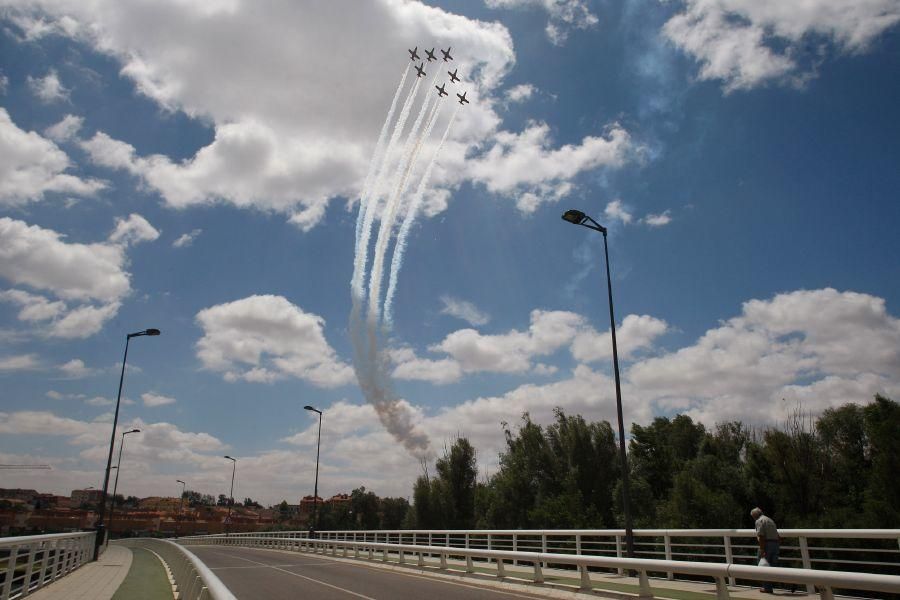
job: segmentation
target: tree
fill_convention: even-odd
[[[379,499],[374,492],[368,491],[362,486],[353,490],[350,495],[350,503],[354,518],[354,526],[363,529],[374,529],[378,528],[380,519],[379,514]]]
[[[407,513],[411,512],[409,503],[406,498],[398,497],[395,498],[387,497],[380,500],[380,504],[381,520],[379,528],[389,530],[402,528],[406,519]]]
[[[223,494],[219,494],[218,499],[216,502],[217,507],[218,506],[228,506],[230,501],[229,497]]]
[[[475,486],[477,474],[476,451],[466,438],[458,437],[449,450],[445,448],[443,457],[435,463],[438,476],[435,488],[440,496],[440,504],[446,512],[444,519],[447,527],[453,529],[469,529],[475,526]]]

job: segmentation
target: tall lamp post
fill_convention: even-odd
[[[133,429],[122,433],[119,452],[116,466],[111,468],[116,468],[116,473],[112,500],[110,504],[110,512],[108,522],[108,528],[111,533],[114,514],[115,502],[117,491],[117,485],[121,469],[121,462],[124,445],[125,436],[132,433],[139,433],[141,429]]]
[[[315,532],[318,525],[318,508],[317,504],[318,500],[318,494],[317,490],[318,482],[319,459],[321,436],[322,411],[315,408],[310,405],[306,405],[303,409],[317,413],[319,417],[317,444],[316,465],[314,491],[314,516],[313,521],[314,527],[311,528],[311,532],[315,537]]]
[[[112,457],[114,449],[114,440],[119,412],[127,356],[130,339],[134,337],[147,336],[157,336],[161,334],[159,329],[150,328],[139,332],[131,333],[127,334],[124,354],[123,359],[113,424],[110,441],[107,464],[105,471],[104,481],[99,513],[96,526],[96,536],[94,548],[93,560],[97,560],[99,556],[99,550],[104,540],[105,526],[104,521]]]
[[[579,210],[568,210],[562,215],[562,219],[570,223],[583,226],[602,233],[606,263],[606,271],[614,369],[619,441],[619,450],[623,484],[623,502],[626,536],[626,549],[628,557],[634,557],[634,546],[632,525],[629,502],[630,495],[629,474],[625,446],[625,436],[623,420],[619,366],[618,361],[615,323],[607,241],[607,228],[603,227],[592,218]]]
[[[229,500],[229,506],[228,515],[226,521],[225,531],[226,535],[229,533],[231,521],[232,507],[234,503],[233,500],[233,493],[234,481],[236,469],[236,459],[227,455],[223,457],[230,460],[233,462],[233,471],[231,480],[231,484]]]
[[[181,498],[179,515],[183,521],[183,515],[184,501],[186,490],[186,483],[182,480],[176,478],[176,482],[182,484],[182,493]],[[176,530],[175,537],[178,538],[178,534],[179,526],[178,528],[179,521],[176,521]]]

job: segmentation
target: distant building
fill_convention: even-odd
[[[0,488],[0,499],[19,500],[31,504],[39,494],[36,490],[31,489],[11,488]]]
[[[335,508],[342,506],[349,505],[351,499],[349,494],[344,493],[342,494],[336,494],[325,502]]]
[[[303,514],[308,514],[313,512],[316,504],[320,506],[324,504],[324,500],[320,497],[316,497],[309,495],[301,498],[299,506],[300,506],[300,512]]]
[[[140,500],[138,505],[141,510],[150,510],[161,511],[178,512],[182,506],[182,499],[174,497],[148,497]]]
[[[70,496],[72,507],[78,507],[84,504],[100,504],[103,494],[102,490],[90,489],[83,489],[79,490],[72,490]]]

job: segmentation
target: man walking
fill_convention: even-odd
[[[769,566],[777,566],[780,543],[780,537],[775,522],[770,518],[764,515],[762,510],[757,507],[750,512],[751,516],[755,521],[756,534],[759,547],[758,555],[758,559],[764,558]],[[771,582],[764,582],[761,592],[773,594],[773,586]]]

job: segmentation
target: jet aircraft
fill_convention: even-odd
[[[458,96],[459,100],[458,100],[460,105],[464,105],[470,102],[466,99],[466,96],[467,92],[464,92],[464,93],[460,95],[459,93],[455,94]]]
[[[459,82],[460,80],[457,74],[458,69],[456,69],[452,72],[448,71],[448,75],[450,75],[451,81],[453,83]]]
[[[418,61],[419,57],[417,53],[417,45],[414,49],[410,50],[408,48],[408,51],[410,55],[410,60],[414,61]]]
[[[427,59],[429,62],[434,61],[436,61],[436,58],[434,54],[434,48],[433,48],[429,51],[430,50],[425,50],[426,56],[427,54]]]
[[[422,77],[426,75],[426,74],[423,67],[424,67],[424,62],[422,62],[419,66],[415,66],[415,68],[417,72],[417,77]]]
[[[443,60],[446,62],[452,60],[453,60],[453,58],[450,54],[452,47],[448,47],[446,51],[442,49],[441,50],[441,51],[443,55]]]
[[[435,87],[438,91],[439,97],[447,96],[448,94],[445,90],[445,84],[443,84],[440,86],[435,85]]]

